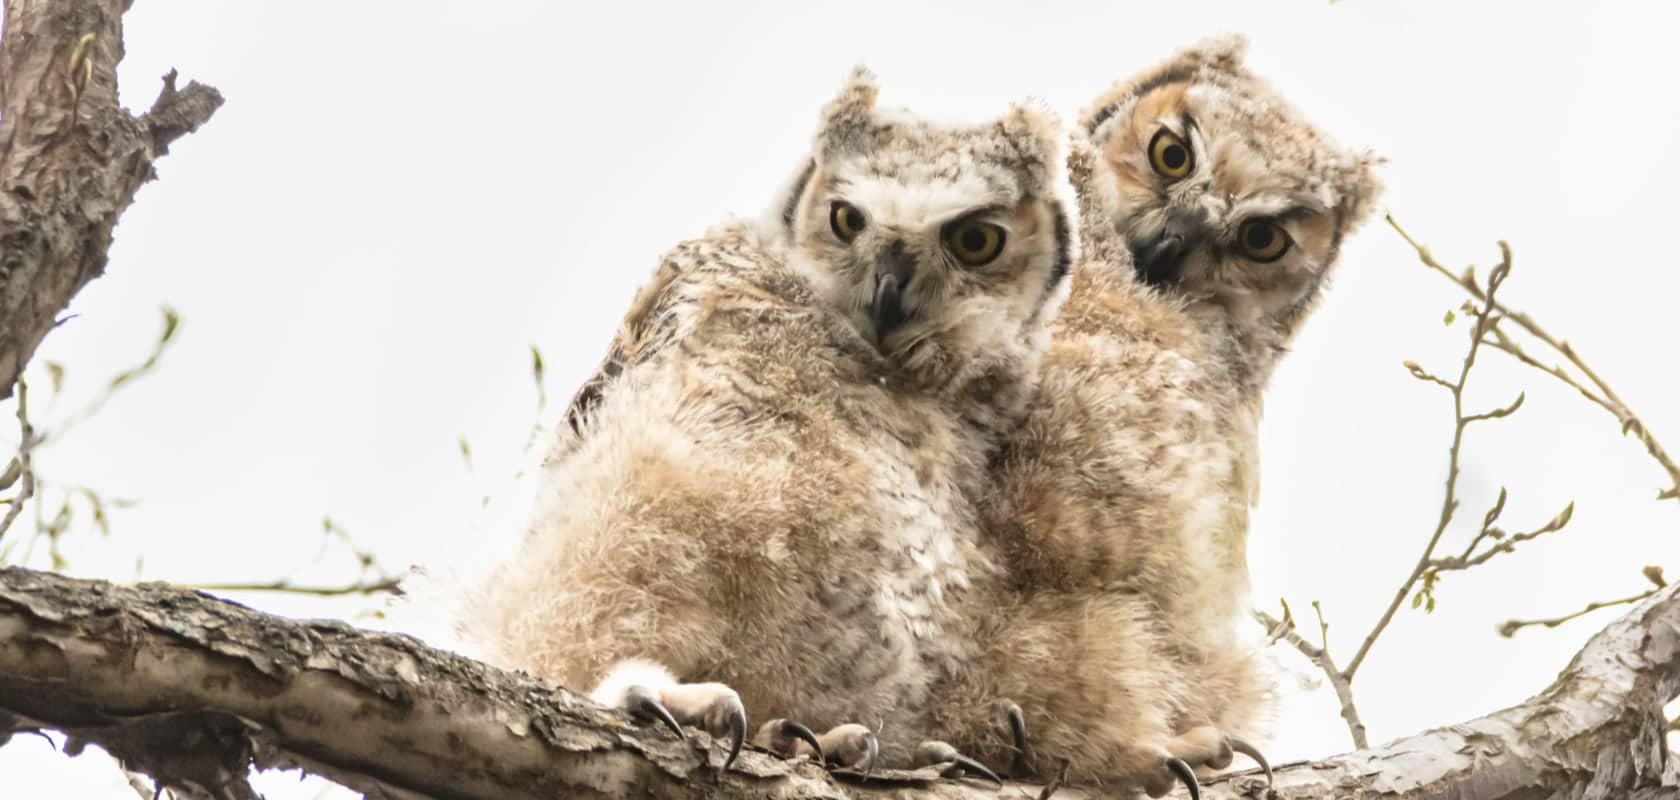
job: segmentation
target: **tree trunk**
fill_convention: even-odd
[[[378,797],[491,798],[619,797],[686,798],[997,798],[998,790],[982,781],[941,779],[928,771],[879,773],[870,780],[830,774],[811,763],[745,752],[730,773],[718,773],[724,750],[697,730],[685,744],[660,727],[628,720],[563,689],[424,646],[408,637],[359,631],[340,623],[281,619],[199,593],[154,583],[128,587],[15,568],[0,570],[0,734],[47,729],[63,730],[74,743],[98,743],[132,768],[197,797],[253,798],[245,777],[251,767],[300,767]],[[1521,705],[1374,749],[1277,769],[1279,798],[1477,798],[1589,798],[1650,800],[1680,797],[1680,772],[1669,766],[1662,706],[1680,694],[1680,589],[1677,583],[1596,635],[1551,686]],[[1205,789],[1204,798],[1264,798],[1264,781],[1252,773],[1219,779]],[[1116,795],[1066,786],[1055,797],[1070,800]],[[1038,796],[1040,786],[1008,786],[1003,797]]]
[[[136,118],[119,108],[115,70],[123,55],[122,18],[130,3],[123,0],[5,0],[4,34],[0,39],[0,400],[11,396],[14,382],[76,292],[104,271],[114,226],[142,184],[154,177],[153,164],[174,140],[204,124],[223,100],[216,90],[193,82],[178,92],[173,71],[164,77],[164,89],[147,113]]]

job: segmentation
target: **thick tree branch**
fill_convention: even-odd
[[[7,0],[0,52],[0,400],[10,396],[13,384],[61,312],[81,288],[104,271],[113,228],[141,185],[154,177],[153,164],[174,140],[204,124],[223,100],[214,89],[195,83],[177,91],[174,71],[164,77],[164,88],[148,113],[137,117],[122,110],[117,101],[116,68],[123,56],[122,15],[131,3],[124,0]]]
[[[956,799],[1039,796],[1040,786],[937,780],[928,773],[888,772],[867,783],[830,775],[813,764],[747,752],[727,775],[717,773],[723,750],[696,731],[684,745],[658,727],[635,724],[559,688],[426,647],[407,637],[362,632],[338,623],[289,621],[164,584],[124,587],[20,569],[0,569],[0,735],[51,728],[107,749],[132,768],[197,797],[253,797],[244,779],[248,767],[302,767],[377,797],[496,798],[606,797],[829,798],[919,797]],[[1653,799],[1674,796],[1673,773],[1665,786],[1662,706],[1680,693],[1680,589],[1671,586],[1595,637],[1551,686],[1525,704],[1473,721],[1415,736],[1381,748],[1278,769],[1278,797],[1296,798],[1556,797]],[[1251,774],[1216,780],[1203,795],[1221,800],[1264,796],[1263,780]],[[1063,786],[1053,795],[1062,800],[1115,796]]]

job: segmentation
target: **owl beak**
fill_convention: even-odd
[[[910,317],[903,307],[902,294],[904,289],[914,276],[915,268],[914,258],[902,242],[896,240],[884,250],[877,261],[875,288],[870,308],[871,319],[874,324],[878,346],[884,340],[888,333],[902,325]]]
[[[1175,285],[1181,278],[1184,258],[1199,243],[1209,237],[1207,212],[1202,209],[1187,211],[1174,209],[1168,212],[1167,220],[1160,233],[1152,239],[1134,239],[1130,243],[1136,274],[1144,283],[1153,286]]]

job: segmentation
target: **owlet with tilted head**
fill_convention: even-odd
[[[1023,105],[982,126],[943,125],[875,105],[877,85],[860,70],[825,111],[811,159],[765,221],[731,223],[671,251],[636,299],[600,371],[578,394],[540,475],[539,498],[520,552],[475,599],[464,634],[488,645],[492,661],[591,692],[602,703],[732,736],[737,751],[748,719],[794,718],[828,731],[821,737],[779,721],[759,730],[759,743],[786,749],[792,731],[844,764],[907,756],[932,690],[975,654],[975,588],[1000,572],[977,548],[977,501],[996,442],[1022,415],[1074,253],[1060,129],[1048,114]]]
[[[933,735],[988,760],[1014,757],[989,707],[999,696],[1017,701],[1033,734],[1027,765],[1045,774],[1062,755],[1071,758],[1072,775],[1160,795],[1196,767],[1224,767],[1235,749],[1259,757],[1248,740],[1261,737],[1272,683],[1251,632],[1247,540],[1250,507],[1256,496],[1261,390],[1334,268],[1342,241],[1368,214],[1378,190],[1373,157],[1338,147],[1241,64],[1244,40],[1232,37],[1204,42],[1105,92],[1081,118],[1070,170],[1080,198],[1084,252],[1040,374],[1041,396],[999,460],[998,491],[986,511],[992,546],[1008,566],[1012,597],[983,630],[983,664],[952,692]]]

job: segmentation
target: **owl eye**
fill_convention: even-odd
[[[1176,180],[1187,176],[1194,167],[1194,155],[1188,144],[1180,137],[1163,126],[1151,139],[1148,149],[1151,165],[1156,172],[1164,177]]]
[[[850,243],[863,231],[867,224],[864,215],[856,207],[842,201],[834,201],[831,205],[830,222],[833,232],[840,241]]]
[[[1246,220],[1239,229],[1238,236],[1240,247],[1247,258],[1260,263],[1269,263],[1277,260],[1287,253],[1292,243],[1288,235],[1275,220],[1268,218]]]
[[[957,222],[947,230],[944,237],[946,248],[962,264],[972,267],[982,266],[996,258],[1001,251],[1006,238],[1004,229],[996,224],[975,220]]]

